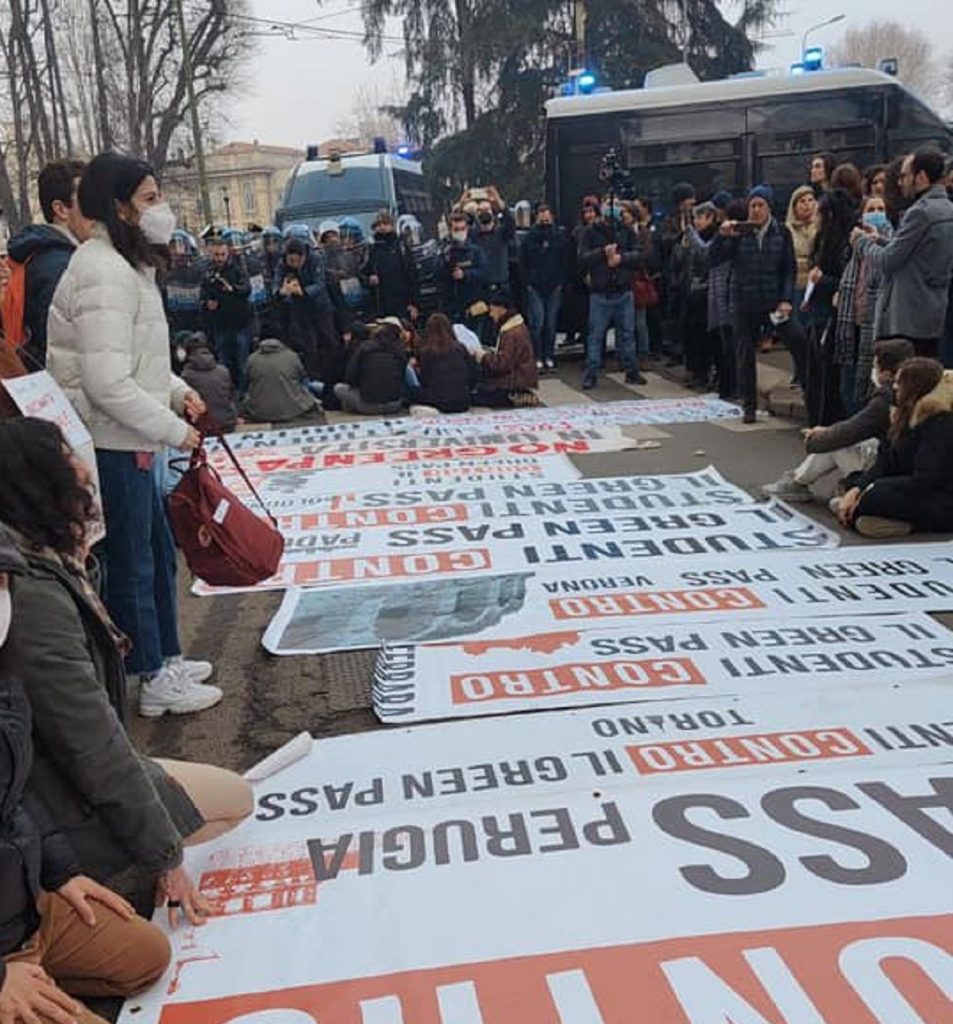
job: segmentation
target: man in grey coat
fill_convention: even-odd
[[[306,375],[304,366],[299,355],[276,339],[266,339],[261,342],[257,351],[249,359],[247,369],[248,390],[244,408],[246,419],[258,422],[286,422],[310,414],[321,413],[321,405],[306,386]]]
[[[905,214],[891,240],[884,245],[870,229],[856,228],[851,236],[852,243],[868,264],[883,275],[883,283],[877,302],[875,317],[875,338],[906,338],[913,342],[918,355],[936,357],[938,344],[943,332],[953,266],[953,210],[943,182],[944,156],[936,149],[922,149],[905,157],[900,182],[904,195],[914,201]]]

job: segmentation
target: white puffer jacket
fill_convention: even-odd
[[[87,426],[97,449],[129,451],[156,451],[164,446],[179,447],[187,437],[188,425],[181,417],[187,385],[171,373],[169,330],[153,270],[135,271],[113,246],[104,228],[97,224],[94,236],[76,250],[54,293],[49,315],[47,368]]]

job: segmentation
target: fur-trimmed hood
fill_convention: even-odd
[[[910,427],[914,428],[920,425],[930,418],[941,413],[953,412],[953,370],[945,370],[942,379],[934,389],[918,401],[913,410],[910,421]]]

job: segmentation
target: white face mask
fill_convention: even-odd
[[[176,216],[168,202],[161,202],[146,208],[140,215],[139,226],[144,235],[149,242],[156,245],[167,245],[171,241],[172,235],[176,227]]]
[[[0,588],[0,647],[1,649],[6,641],[8,635],[12,617],[12,605],[10,592],[8,586],[4,586]]]
[[[879,372],[876,365],[872,367],[870,376],[871,382],[874,387],[879,389],[881,385]]]

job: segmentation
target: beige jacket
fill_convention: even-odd
[[[171,372],[169,332],[161,297],[151,269],[135,271],[112,245],[104,228],[97,224],[94,237],[83,244],[73,256],[56,289],[49,314],[47,368],[87,426],[97,449],[132,451],[156,451],[165,446],[179,447],[187,437],[188,425],[181,417],[188,386]]]

